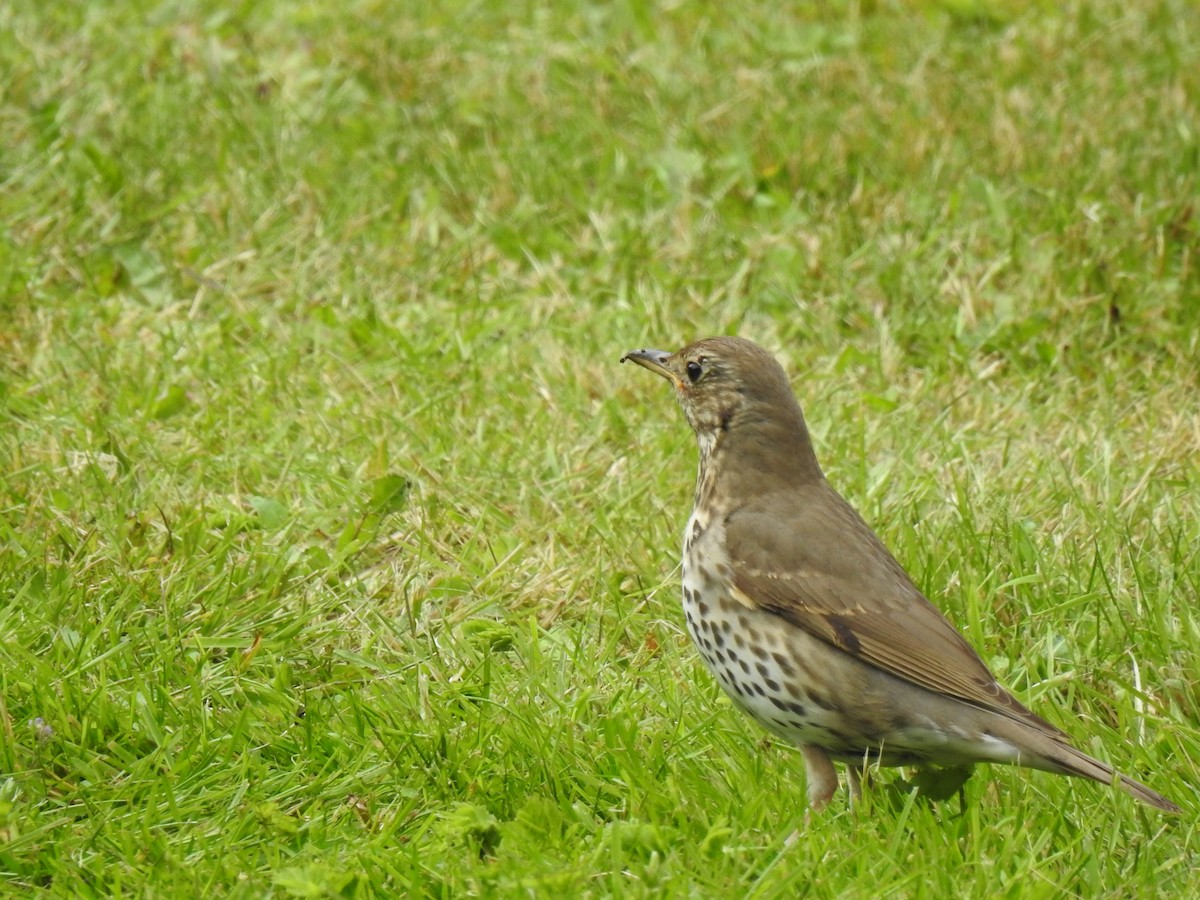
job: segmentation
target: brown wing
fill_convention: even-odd
[[[828,484],[822,481],[735,510],[724,519],[726,546],[736,586],[746,602],[777,615],[846,652],[913,684],[1036,724],[1058,736],[1063,732],[1033,714],[1000,686],[973,648],[923,595],[865,522]]]

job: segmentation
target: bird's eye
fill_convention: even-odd
[[[702,373],[702,367],[700,363],[695,361],[689,361],[686,366],[686,372],[690,381],[694,383],[699,379]]]

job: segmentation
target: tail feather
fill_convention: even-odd
[[[1127,776],[1119,773],[1120,786],[1128,793],[1136,799],[1163,811],[1174,814],[1179,814],[1183,811],[1179,806],[1150,788]]]
[[[1183,811],[1176,804],[1150,788],[1131,778],[1117,772],[1109,765],[1082,752],[1060,740],[1048,735],[1039,735],[1040,740],[1027,743],[1039,745],[1034,747],[1036,759],[1022,758],[1020,764],[1058,773],[1086,778],[1100,783],[1112,785],[1116,781],[1117,785],[1137,800],[1168,813],[1178,814]]]

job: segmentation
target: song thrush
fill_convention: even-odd
[[[849,764],[852,792],[858,789],[854,772],[865,764],[968,768],[976,762],[1006,763],[1118,784],[1136,799],[1168,812],[1180,811],[1171,801],[1071,746],[1065,734],[1024,707],[998,683],[976,652],[920,591],[866,523],[827,482],[815,456],[805,422],[783,370],[769,353],[746,339],[721,337],[698,341],[674,353],[644,348],[623,356],[668,379],[697,438],[701,458],[694,507],[684,535],[683,602],[687,628],[705,662],[734,703],[771,732],[799,746],[805,759],[810,804],[817,810],[829,801],[838,783],[831,759]]]

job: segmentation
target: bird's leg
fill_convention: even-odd
[[[822,748],[811,745],[801,745],[800,749],[803,755],[806,767],[807,793],[811,809],[818,811],[826,806],[836,790],[838,782],[837,774],[829,757]]]

